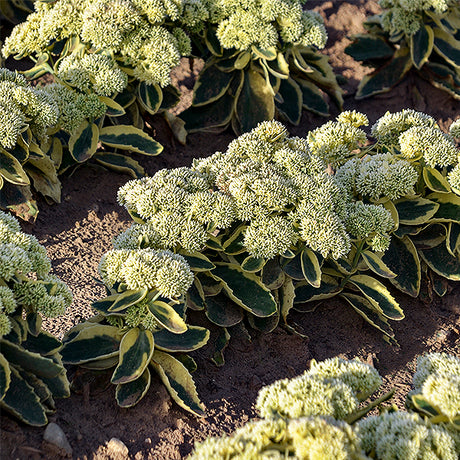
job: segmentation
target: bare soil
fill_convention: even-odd
[[[451,283],[450,293],[443,298],[418,300],[394,292],[407,317],[394,325],[399,349],[383,341],[380,333],[371,327],[347,305],[335,299],[323,303],[312,313],[291,315],[291,319],[309,338],[302,338],[279,328],[269,335],[253,333],[251,340],[235,333],[225,353],[225,366],[218,368],[210,361],[211,347],[207,346],[193,354],[198,364],[194,377],[200,397],[207,407],[207,417],[199,419],[182,410],[173,402],[158,378],[154,377],[146,397],[134,409],[121,409],[116,405],[113,385],[108,384],[108,375],[80,376],[81,391],[64,400],[57,400],[57,412],[49,418],[63,429],[73,450],[73,459],[123,459],[121,458],[168,460],[185,458],[192,450],[194,443],[208,436],[231,432],[256,415],[253,406],[257,393],[261,387],[278,379],[295,376],[307,369],[311,359],[320,360],[338,355],[351,359],[357,357],[375,366],[384,378],[384,389],[396,388],[395,404],[402,407],[411,382],[417,356],[425,352],[442,351],[460,355],[460,286]],[[36,235],[47,249],[57,275],[69,285],[75,295],[74,303],[65,316],[46,323],[47,329],[60,336],[81,319],[92,315],[91,302],[104,295],[92,277],[97,277],[97,265],[103,253],[110,249],[112,238],[130,225],[131,219],[116,202],[116,191],[130,178],[87,164],[63,179],[62,204],[52,206],[40,200],[40,213],[34,226],[25,224],[24,229]],[[460,113],[460,103],[415,76],[411,76],[387,94],[363,101],[354,101],[354,95],[359,81],[368,71],[343,53],[350,35],[361,32],[364,18],[379,11],[376,0],[308,1],[308,8],[315,7],[325,18],[330,38],[326,52],[335,70],[347,78],[345,108],[364,111],[372,123],[386,112],[412,108],[432,114],[445,129]],[[165,146],[164,152],[156,158],[137,157],[150,175],[159,169],[190,165],[192,159],[224,150],[233,137],[231,132],[216,135],[190,134],[186,147],[175,143],[159,119],[154,136]],[[66,454],[43,440],[44,428],[29,428],[2,414],[0,459],[63,459]],[[327,120],[305,112],[299,126],[289,128],[292,135],[302,136]],[[186,60],[175,73],[178,86],[188,94],[193,84],[193,74]],[[129,448],[128,456],[107,447],[107,442],[115,436]]]

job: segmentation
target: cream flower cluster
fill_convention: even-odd
[[[24,307],[29,312],[38,312],[48,317],[53,317],[63,314],[65,310],[72,302],[72,294],[66,285],[56,277],[50,274],[51,264],[45,249],[34,236],[25,234],[21,230],[17,221],[9,215],[0,210],[0,336],[5,335],[10,331],[11,325],[8,315],[15,312],[19,306]]]
[[[0,146],[6,149],[10,149],[14,148],[20,135],[29,128],[34,136],[39,140],[43,140],[46,136],[46,130],[56,124],[58,120],[59,110],[56,101],[45,91],[39,88],[35,88],[30,85],[22,75],[4,68],[0,68]]]

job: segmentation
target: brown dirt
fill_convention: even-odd
[[[406,314],[406,319],[393,325],[401,348],[392,347],[382,340],[381,335],[343,303],[337,300],[325,302],[313,313],[292,315],[292,320],[309,336],[306,340],[279,328],[269,335],[254,334],[251,341],[235,333],[225,355],[226,364],[219,369],[209,360],[210,346],[194,353],[199,368],[194,376],[201,399],[207,407],[207,418],[197,419],[175,405],[156,376],[146,396],[136,407],[126,410],[116,406],[113,386],[107,386],[107,377],[103,375],[96,378],[82,377],[85,390],[82,394],[74,393],[69,399],[57,401],[57,412],[49,418],[60,425],[68,437],[75,459],[111,459],[128,457],[108,449],[107,443],[113,436],[122,440],[129,449],[129,459],[182,459],[191,452],[194,442],[209,436],[233,431],[255,415],[253,405],[259,388],[278,379],[295,376],[308,368],[309,359],[320,360],[338,355],[348,358],[358,357],[376,366],[385,380],[384,389],[397,388],[395,402],[401,407],[409,389],[416,357],[425,352],[444,351],[460,355],[460,286],[452,286],[452,292],[443,298],[424,303],[406,296],[395,294]],[[54,272],[72,288],[75,300],[66,316],[46,323],[48,330],[60,335],[80,319],[91,315],[91,302],[104,294],[91,277],[97,276],[97,265],[102,254],[111,248],[111,239],[131,223],[129,216],[116,202],[116,191],[129,178],[94,166],[83,166],[70,177],[63,177],[63,203],[52,206],[40,201],[40,213],[34,226],[26,226],[25,230],[36,235],[46,248],[53,262]],[[430,113],[445,127],[460,114],[460,104],[413,75],[388,94],[359,102],[352,99],[358,83],[367,71],[343,53],[349,35],[362,31],[362,22],[366,15],[378,13],[377,1],[338,1],[310,1],[307,7],[315,7],[325,18],[330,38],[327,51],[335,70],[347,77],[345,107],[366,112],[372,123],[386,112],[409,107]],[[190,135],[186,147],[175,143],[158,122],[155,136],[166,148],[157,158],[139,158],[149,175],[161,168],[189,165],[194,157],[202,157],[224,149],[233,136],[230,132],[218,135]],[[0,459],[61,459],[64,455],[43,440],[44,428],[29,428],[7,417],[2,415]],[[302,136],[327,120],[305,112],[299,126],[290,128],[291,134]],[[185,62],[175,75],[182,90],[190,90],[193,75]]]

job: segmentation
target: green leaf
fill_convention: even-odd
[[[191,270],[195,272],[199,272],[213,270],[215,266],[206,256],[198,252],[193,253],[183,252],[179,252],[186,260],[190,266]]]
[[[258,47],[253,45],[251,49],[255,56],[256,56],[261,59],[264,59],[269,61],[274,60],[277,58],[277,51],[275,47],[271,47],[266,49],[262,49]]]
[[[254,128],[260,122],[273,119],[275,114],[275,106],[273,97],[271,87],[266,81],[264,77],[254,70],[250,69],[245,71],[244,83],[236,104],[236,115],[241,127],[241,132],[247,132]]]
[[[432,28],[428,25],[423,24],[416,33],[410,36],[410,47],[411,57],[412,61],[416,68],[420,70],[423,65],[427,62],[431,54],[433,49],[434,39],[434,32]]]
[[[455,281],[460,281],[460,261],[458,257],[453,257],[447,250],[446,245],[442,244],[438,246],[430,249],[418,250],[421,257],[430,268],[436,273],[445,278]]]
[[[259,272],[264,266],[266,261],[266,259],[249,256],[244,259],[245,260],[241,263],[241,267],[244,271],[248,272],[253,273]]]
[[[107,106],[106,115],[110,117],[116,117],[124,115],[126,112],[124,108],[124,107],[114,100],[112,98],[103,96],[99,96],[99,100]]]
[[[279,262],[278,258],[274,258],[267,261],[263,268],[262,273],[262,281],[265,286],[271,291],[275,290],[279,288],[283,285],[285,278],[285,274]]]
[[[428,196],[428,199],[433,201],[438,204],[438,208],[433,218],[437,222],[453,222],[460,223],[460,197],[453,193],[445,194],[447,193],[433,193]]]
[[[119,125],[117,126],[113,126],[105,127],[100,130],[99,139],[102,143],[109,146],[128,150],[147,155],[156,156],[164,149],[158,142],[154,140],[145,132],[133,126],[125,125]]]
[[[269,333],[273,331],[278,326],[279,322],[280,314],[278,310],[274,314],[268,317],[263,317],[263,318],[255,316],[249,313],[248,314],[248,322],[252,328],[264,333]]]
[[[247,51],[244,51],[239,53],[234,63],[234,67],[239,70],[243,69],[248,65],[251,60],[251,53]]]
[[[451,192],[451,188],[447,180],[440,172],[433,168],[427,167],[423,167],[423,178],[426,185],[430,189],[435,192],[447,193]]]
[[[342,289],[335,278],[326,274],[322,274],[320,287],[318,288],[313,287],[310,283],[304,281],[296,284],[295,288],[296,292],[294,309],[298,311],[305,311],[305,308],[301,304],[308,302],[316,301],[331,298],[340,293]],[[311,308],[309,305],[307,309]]]
[[[226,254],[232,255],[236,255],[245,252],[244,239],[245,235],[244,233],[247,228],[247,225],[240,225],[230,236],[222,245],[224,250]]]
[[[244,272],[239,266],[225,263],[216,263],[216,268],[209,274],[217,280],[222,281],[224,290],[231,299],[243,308],[260,317],[266,317],[275,313],[277,309],[275,300],[269,290],[265,287],[257,276],[251,273]]]
[[[369,60],[391,58],[396,50],[382,37],[368,34],[357,34],[352,37],[353,43],[346,47],[345,53],[351,56],[358,61],[365,61]]]
[[[460,247],[460,224],[456,223],[451,223],[448,225],[448,229],[446,241],[446,246],[448,251],[452,256],[456,256],[458,254]]]
[[[378,308],[378,311],[386,317],[393,320],[400,320],[404,318],[404,314],[398,303],[392,296],[386,287],[381,283],[375,279],[367,275],[355,275],[349,278],[349,282],[356,286],[374,306]]]
[[[216,340],[214,346],[214,351],[213,355],[212,360],[218,367],[222,366],[225,362],[223,353],[225,349],[228,345],[230,339],[230,335],[226,328],[221,328],[219,332]]]
[[[108,312],[113,313],[120,312],[125,310],[129,307],[138,303],[145,298],[148,292],[148,289],[142,289],[140,290],[128,290],[116,295],[115,300],[112,305],[108,308]]]
[[[382,257],[383,262],[387,265],[389,269],[397,275],[396,278],[390,279],[390,282],[401,291],[413,297],[417,297],[420,291],[421,279],[421,271],[420,262],[416,248],[408,236],[405,236],[401,238],[393,237],[390,246]]]
[[[180,114],[180,118],[185,122],[185,129],[190,133],[201,131],[209,132],[207,131],[217,132],[222,131],[227,127],[231,120],[233,112],[234,98],[227,91],[221,98],[214,102],[198,107],[192,106]]]
[[[142,108],[149,113],[153,115],[158,112],[161,106],[163,99],[163,93],[161,88],[157,85],[151,85],[144,82],[140,82],[137,88],[137,94],[138,100]]]
[[[356,95],[356,99],[362,99],[377,94],[386,92],[402,80],[405,75],[410,69],[412,65],[408,49],[404,48],[400,48],[394,55],[391,61],[363,78],[360,83]]]
[[[118,354],[116,355],[108,358],[100,359],[93,361],[82,363],[79,366],[82,368],[90,370],[106,370],[115,367],[119,362],[119,358]]]
[[[141,376],[135,380],[124,384],[117,384],[115,395],[117,403],[120,407],[127,408],[132,407],[138,403],[146,394],[150,386],[151,380],[150,370],[146,367]]]
[[[378,329],[382,332],[389,337],[394,337],[394,333],[391,327],[385,317],[375,310],[375,306],[365,298],[354,294],[345,293],[340,295],[370,324]]]
[[[279,301],[280,305],[281,315],[285,324],[287,323],[287,317],[290,311],[294,305],[296,294],[295,288],[292,279],[286,278],[284,283],[280,290],[280,297]]]
[[[189,308],[196,311],[200,311],[204,309],[206,305],[204,297],[205,297],[201,283],[197,277],[195,277],[194,282],[187,292],[186,295],[186,302],[187,308]]]
[[[30,183],[29,179],[27,176],[20,163],[15,157],[2,148],[0,146],[0,174],[4,179],[12,184],[19,185],[29,185]]]
[[[394,204],[398,212],[400,224],[413,225],[418,225],[429,221],[436,213],[439,207],[437,203],[421,197],[409,198],[403,198],[394,202]]]
[[[370,251],[365,251],[361,253],[361,254],[368,267],[376,274],[385,278],[394,278],[397,276],[383,261],[379,256],[374,253]]]
[[[187,329],[187,325],[182,318],[170,305],[165,302],[159,300],[155,300],[148,303],[148,307],[150,311],[157,321],[164,327],[168,330],[176,334],[184,333]]]
[[[34,391],[33,387],[28,384],[20,375],[18,371],[13,368],[11,370],[11,382],[10,387],[3,398],[0,402],[0,407],[11,413],[23,422],[33,426],[42,426],[46,425],[48,421],[45,413],[45,409],[40,402],[39,398]]]
[[[69,364],[78,364],[88,362],[94,360],[109,358],[113,356],[118,355],[120,343],[123,333],[118,327],[97,324],[84,327],[69,341],[65,343],[61,353],[64,363]]]
[[[97,149],[99,138],[99,130],[96,125],[85,120],[70,137],[68,144],[70,153],[73,159],[79,163],[84,162],[93,156]]]
[[[8,362],[19,366],[26,371],[28,371],[40,377],[54,377],[60,373],[64,369],[55,363],[50,359],[46,357],[42,357],[40,354],[31,352],[26,350],[20,346],[10,342],[2,338],[0,341],[2,354]]]
[[[154,339],[151,331],[147,330],[142,330],[138,328],[133,328],[124,335],[120,343],[119,354],[119,362],[111,378],[111,382],[115,384],[125,384],[137,379],[143,374],[149,363],[154,351]]]
[[[422,396],[424,395],[417,394],[411,396],[412,402],[416,409],[421,412],[430,417],[434,417],[443,414],[437,407],[433,405]]]
[[[425,66],[422,76],[428,80],[434,86],[442,90],[447,92],[456,99],[460,99],[460,76],[455,69],[448,66],[432,62],[428,62]]]
[[[453,35],[437,27],[434,32],[434,48],[441,56],[445,58],[447,62],[453,66],[458,69],[460,68],[460,41],[455,39]]]
[[[102,152],[97,152],[93,157],[97,162],[109,169],[122,173],[130,175],[133,178],[142,178],[145,174],[144,168],[136,161],[128,156],[114,153]]]
[[[198,416],[204,416],[204,407],[198,397],[195,384],[192,377],[184,365],[179,361],[168,354],[156,350],[150,362],[159,375],[175,402],[180,406]]]
[[[25,167],[26,172],[32,179],[35,190],[45,196],[50,198],[57,203],[60,203],[61,199],[61,184],[57,176],[57,173],[55,165],[49,156],[37,159],[30,158]]]
[[[222,294],[216,296],[207,298],[206,303],[206,315],[211,322],[221,327],[231,327],[241,322],[244,316],[241,307],[236,304],[226,296]]]
[[[299,86],[302,93],[302,104],[305,109],[312,112],[322,116],[329,116],[329,107],[327,103],[324,99],[323,95],[319,88],[313,83],[309,81],[304,79],[296,78],[295,81]]]
[[[46,331],[42,330],[35,336],[29,333],[26,341],[22,342],[22,346],[29,351],[34,353],[38,353],[44,356],[53,354],[59,351],[62,347],[62,342],[55,337],[51,334]]]
[[[321,283],[321,268],[317,257],[315,253],[310,249],[307,248],[302,251],[300,256],[301,264],[301,269],[304,277],[314,288],[319,288]]]
[[[174,334],[165,329],[158,330],[153,333],[155,342],[155,349],[171,352],[190,352],[200,348],[208,342],[211,333],[205,328],[197,326],[189,326],[187,330],[181,334]]]
[[[276,102],[276,107],[289,122],[294,125],[298,125],[300,121],[302,113],[303,95],[302,91],[298,84],[291,78],[281,80],[280,86],[278,92],[281,95],[283,102]]]
[[[37,336],[40,333],[42,324],[42,318],[40,314],[35,312],[29,312],[26,317],[29,333],[33,335],[33,336]]]
[[[65,398],[70,396],[70,385],[66,375],[66,371],[63,367],[63,370],[57,376],[50,378],[45,377],[41,377],[41,379],[47,386],[51,392],[54,397],[61,398]],[[59,354],[56,354],[49,357],[56,363],[62,367],[62,362],[61,358]]]
[[[446,226],[438,223],[433,223],[435,224],[428,225],[420,232],[416,235],[412,235],[411,239],[415,246],[419,249],[429,249],[437,246],[442,243],[446,240],[447,230]]]
[[[199,274],[199,279],[205,296],[214,296],[219,294],[222,290],[223,285],[220,281],[216,281],[211,275],[211,273],[203,272]]]
[[[7,182],[3,182],[3,186],[0,190],[0,209],[7,209],[14,213],[18,217],[26,221],[34,222],[38,214],[38,210],[36,202],[32,197],[32,194],[29,186],[20,186],[11,184]]]
[[[3,355],[3,354],[0,353],[0,400],[3,399],[3,398],[7,391],[10,385],[11,379],[11,372],[10,367],[8,362]]]
[[[163,97],[162,103],[160,109],[168,110],[176,106],[179,102],[181,98],[181,94],[177,88],[170,84],[162,89]]]
[[[205,42],[208,48],[211,53],[218,57],[222,56],[223,52],[219,39],[217,38],[215,29],[209,27],[206,31],[204,36]]]
[[[283,261],[282,266],[284,271],[287,275],[296,280],[304,280],[305,278],[302,268],[301,254],[299,253],[285,263]]]
[[[221,98],[226,92],[233,78],[233,72],[223,72],[216,67],[216,65],[210,65],[203,68],[198,77],[193,90],[193,101],[192,103],[195,108],[215,101]]]

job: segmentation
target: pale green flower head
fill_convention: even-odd
[[[451,137],[445,134],[436,128],[413,127],[402,133],[399,138],[400,151],[402,156],[408,159],[415,159],[422,157],[427,164],[432,167],[439,166],[443,167],[457,164],[459,151]]]
[[[383,382],[377,370],[373,367],[357,360],[345,360],[337,357],[318,362],[312,360],[310,369],[306,374],[310,376],[327,380],[330,379],[337,379],[351,387],[354,393],[359,400],[364,400],[377,390]]]
[[[218,228],[223,229],[230,227],[236,218],[237,212],[235,201],[229,196],[219,192],[204,191],[193,194],[190,199],[190,215],[199,222],[203,224],[214,223]]]
[[[453,169],[448,173],[447,178],[448,181],[453,191],[458,195],[460,195],[460,165],[458,162]]]
[[[450,125],[449,131],[452,136],[456,138],[460,138],[460,118],[459,118]]]
[[[436,120],[432,117],[421,112],[418,112],[412,109],[403,109],[402,111],[394,113],[386,112],[385,115],[378,119],[371,129],[371,133],[378,141],[380,143],[387,146],[398,146],[399,138],[402,133],[413,127],[437,128]]]
[[[11,280],[17,272],[26,274],[33,270],[32,264],[26,251],[19,247],[11,243],[0,243],[0,278],[7,282]]]
[[[156,285],[156,277],[157,271],[160,265],[160,258],[158,252],[147,248],[148,249],[132,250],[121,268],[122,281],[126,283],[129,289],[137,290],[144,289],[153,289]]]
[[[181,12],[183,2],[180,0],[131,0],[131,2],[142,14],[146,15],[151,23],[161,23],[168,19],[175,20],[179,19]]]
[[[377,244],[377,248],[373,243],[372,238],[376,235],[382,235],[384,236],[394,228],[394,222],[390,212],[380,205],[365,204],[361,202],[355,202],[349,205],[348,214],[345,221],[347,230],[355,237],[359,239],[366,239],[370,238],[369,243],[374,250],[379,251],[383,249]],[[387,245],[383,250],[388,249]]]
[[[145,224],[133,223],[129,228],[115,237],[112,242],[114,249],[118,250],[127,249],[138,249],[148,247],[156,249],[160,248],[165,249],[161,245],[161,236],[155,228],[155,226],[150,223]]]
[[[313,153],[321,158],[327,163],[335,165],[340,164],[350,156],[352,152],[367,141],[367,137],[365,132],[348,121],[345,117],[340,118],[347,121],[331,121],[308,133],[308,143],[310,148]]]
[[[0,210],[0,241],[4,242],[2,241],[2,235],[7,233],[13,232],[11,233],[21,232],[21,229],[19,224],[16,218],[15,218],[11,215]]]
[[[147,301],[142,301],[138,303],[127,308],[126,312],[123,317],[124,321],[126,325],[133,328],[141,325],[147,329],[153,331],[157,330],[161,327],[153,315],[149,310]]]
[[[261,389],[257,399],[256,407],[263,418],[271,418],[279,416],[287,418],[296,418],[310,416],[330,416],[336,419],[343,419],[354,412],[357,408],[359,403],[351,387],[338,379],[325,379],[315,376],[310,376],[307,372],[300,376],[292,379],[280,380]]]
[[[404,460],[432,459],[447,460],[456,460],[458,457],[453,439],[443,427],[435,425],[427,426],[422,418],[415,414],[410,414],[406,412],[391,412],[375,417],[370,417],[359,422],[357,428],[362,446],[367,452],[374,451],[377,458],[381,459]]]
[[[407,161],[398,159],[390,153],[384,154],[367,155],[361,159],[354,158],[348,161],[342,166],[338,168],[335,177],[336,181],[341,185],[352,195],[356,192],[360,195],[364,197],[370,198],[375,201],[382,197],[387,197],[393,201],[405,195],[414,193],[414,186],[418,179],[418,174],[415,168]]]
[[[287,429],[288,437],[292,439],[295,454],[297,459],[314,460],[326,459],[343,460],[363,460],[367,458],[362,451],[360,447],[359,438],[353,430],[351,426],[344,422],[339,421],[326,417],[310,417],[291,420],[288,425]]]
[[[11,322],[7,315],[4,315],[6,314],[0,312],[0,338],[3,336],[8,334],[11,330]]]
[[[114,249],[116,250],[111,250],[104,254],[101,259],[98,268],[99,273],[104,283],[107,287],[111,288],[117,283],[123,282],[124,280],[122,272],[123,265],[130,255],[130,251],[127,249]]]
[[[326,45],[327,39],[328,38],[326,28],[323,20],[319,13],[312,11],[303,11],[301,18],[301,23],[303,27],[300,38],[297,40],[289,40],[294,43],[299,42],[304,46],[314,46],[319,49],[323,49]]]
[[[84,92],[93,91],[102,96],[110,96],[117,92],[121,92],[126,88],[128,81],[127,74],[120,69],[115,61],[108,56],[100,54],[87,54],[82,57],[71,55],[66,57],[60,61],[57,74],[60,79],[64,80],[69,84]]]
[[[354,111],[343,111],[337,118],[338,123],[347,123],[357,128],[364,126],[369,126],[369,121],[367,115],[357,111],[353,110]]]
[[[427,377],[422,387],[422,394],[428,401],[441,410],[443,414],[447,415],[451,419],[460,414],[460,374],[454,375],[454,374],[446,376],[442,375],[432,374]]]
[[[169,251],[160,251],[159,254],[160,258],[159,265],[156,275],[156,287],[162,296],[173,299],[179,298],[182,295],[189,289],[192,284],[194,279],[194,275],[185,259],[181,255],[173,253]]]
[[[282,216],[273,215],[258,219],[253,220],[245,231],[244,241],[244,245],[251,256],[270,259],[285,252],[290,246],[296,243],[298,237],[294,229],[292,222]]]
[[[425,381],[430,375],[438,375],[442,377],[447,377],[452,375],[456,376],[460,376],[460,358],[444,353],[431,353],[426,355],[422,356],[417,359],[417,364],[416,371],[413,378],[414,391],[420,392]]]
[[[8,314],[15,311],[17,307],[17,303],[15,299],[13,291],[9,287],[5,286],[0,286],[0,312],[4,312]]]

